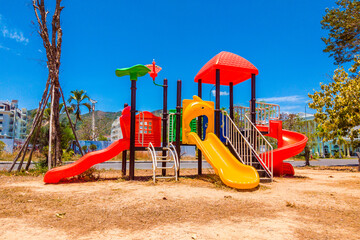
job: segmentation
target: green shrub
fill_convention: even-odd
[[[0,156],[1,158],[2,154],[4,151],[6,144],[4,142],[0,141]]]
[[[34,163],[34,171],[37,172],[42,173],[46,173],[48,171],[48,167],[47,160],[45,159],[43,159],[39,161]]]
[[[95,144],[91,144],[89,148],[90,148],[91,151],[93,151],[97,149],[97,146]]]
[[[63,153],[62,158],[64,162],[69,161],[71,161],[73,156],[75,155],[73,150],[68,150],[70,151],[63,150]]]
[[[85,144],[83,147],[82,145],[82,150],[86,153],[88,148]]]
[[[108,139],[102,135],[100,135],[97,140],[100,141],[108,141]]]

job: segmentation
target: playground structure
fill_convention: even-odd
[[[235,54],[227,52],[221,52],[204,65],[195,77],[195,81],[198,85],[198,96],[194,96],[192,100],[184,99],[181,105],[181,80],[177,80],[177,97],[176,112],[169,113],[167,109],[167,94],[168,80],[164,79],[163,85],[155,83],[155,79],[161,68],[155,65],[136,65],[130,68],[116,69],[117,77],[130,76],[131,84],[131,107],[126,107],[120,119],[121,128],[124,137],[105,149],[85,155],[75,163],[52,169],[46,173],[44,179],[45,183],[56,183],[61,179],[79,174],[95,164],[108,160],[122,152],[122,174],[126,176],[126,159],[127,151],[130,151],[129,168],[129,180],[135,180],[135,151],[148,151],[152,159],[153,169],[153,179],[174,177],[176,180],[180,174],[181,161],[180,152],[180,145],[196,145],[198,149],[198,174],[202,174],[202,156],[208,161],[225,184],[231,187],[242,189],[250,189],[255,187],[261,182],[272,181],[273,176],[294,175],[293,166],[282,161],[301,152],[306,145],[307,137],[299,133],[283,130],[281,121],[279,119],[280,110],[278,105],[262,103],[257,103],[255,92],[257,68],[245,59]],[[148,112],[137,112],[136,107],[136,86],[138,77],[142,77],[148,73],[153,79],[154,84],[163,88],[163,115],[161,119]],[[234,110],[233,99],[234,95],[233,86],[251,78],[251,94],[250,107],[244,107],[235,109],[242,113],[236,120],[234,116]],[[220,85],[229,86],[230,98],[229,113],[220,110]],[[202,100],[202,83],[215,84],[215,103]],[[278,148],[274,149],[264,136],[275,138],[278,143]],[[167,169],[174,169],[174,176],[167,176]],[[162,169],[161,177],[155,175],[156,169]],[[203,124],[203,116],[207,116],[207,124]],[[161,157],[156,155],[156,151],[162,151]],[[161,139],[161,120],[162,122],[162,142]]]

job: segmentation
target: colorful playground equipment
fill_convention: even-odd
[[[59,182],[61,178],[73,176],[81,173],[95,164],[108,160],[122,152],[122,174],[126,176],[126,159],[127,151],[130,151],[129,170],[129,180],[135,180],[135,151],[148,151],[152,160],[154,182],[159,178],[168,178],[172,177],[177,180],[180,173],[181,162],[180,145],[196,145],[198,150],[198,174],[202,174],[202,161],[203,155],[220,177],[224,184],[239,189],[250,189],[255,187],[261,182],[272,181],[273,176],[294,175],[294,168],[289,164],[282,161],[301,152],[306,145],[307,137],[299,133],[283,130],[281,121],[279,121],[280,110],[278,105],[256,102],[255,92],[257,68],[244,58],[229,52],[221,52],[204,65],[195,77],[195,81],[198,85],[198,96],[194,96],[191,100],[181,100],[182,80],[177,80],[177,99],[176,110],[167,110],[168,80],[164,79],[163,85],[155,83],[155,79],[161,68],[153,61],[152,65],[136,65],[130,68],[117,69],[115,73],[117,77],[130,76],[131,84],[131,106],[125,108],[120,119],[121,129],[124,137],[105,149],[87,154],[74,163],[52,169],[45,174],[44,182],[49,183]],[[148,74],[152,77],[155,85],[163,88],[163,111],[162,118],[154,116],[151,112],[140,112],[136,110],[136,86],[138,78]],[[234,93],[233,86],[251,78],[251,94],[250,107],[234,107],[233,102]],[[229,86],[230,97],[229,112],[220,110],[220,85]],[[215,103],[202,100],[202,83],[215,84]],[[276,138],[278,147],[275,151],[265,136]],[[156,176],[156,169],[161,169],[161,176]],[[167,170],[174,170],[174,175],[167,175]],[[238,113],[236,119],[234,115],[234,109]],[[204,115],[207,119],[207,124],[203,119]],[[161,156],[156,155],[160,150]]]

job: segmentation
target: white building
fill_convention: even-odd
[[[19,109],[18,106],[18,100],[12,100],[11,102],[5,101],[0,100],[0,139],[22,139],[26,138],[27,113],[27,111],[25,108]]]
[[[120,121],[118,117],[112,124],[111,129],[111,141],[115,141],[120,139],[123,138],[122,131],[121,132]]]

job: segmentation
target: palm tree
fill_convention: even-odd
[[[84,102],[85,99],[90,100],[90,98],[84,90],[73,90],[75,91],[71,91],[71,94],[68,100],[68,103],[71,104],[69,110],[75,113],[75,128],[76,130],[77,122],[80,121],[81,121],[81,107],[84,106],[91,112],[91,106],[88,102]]]

